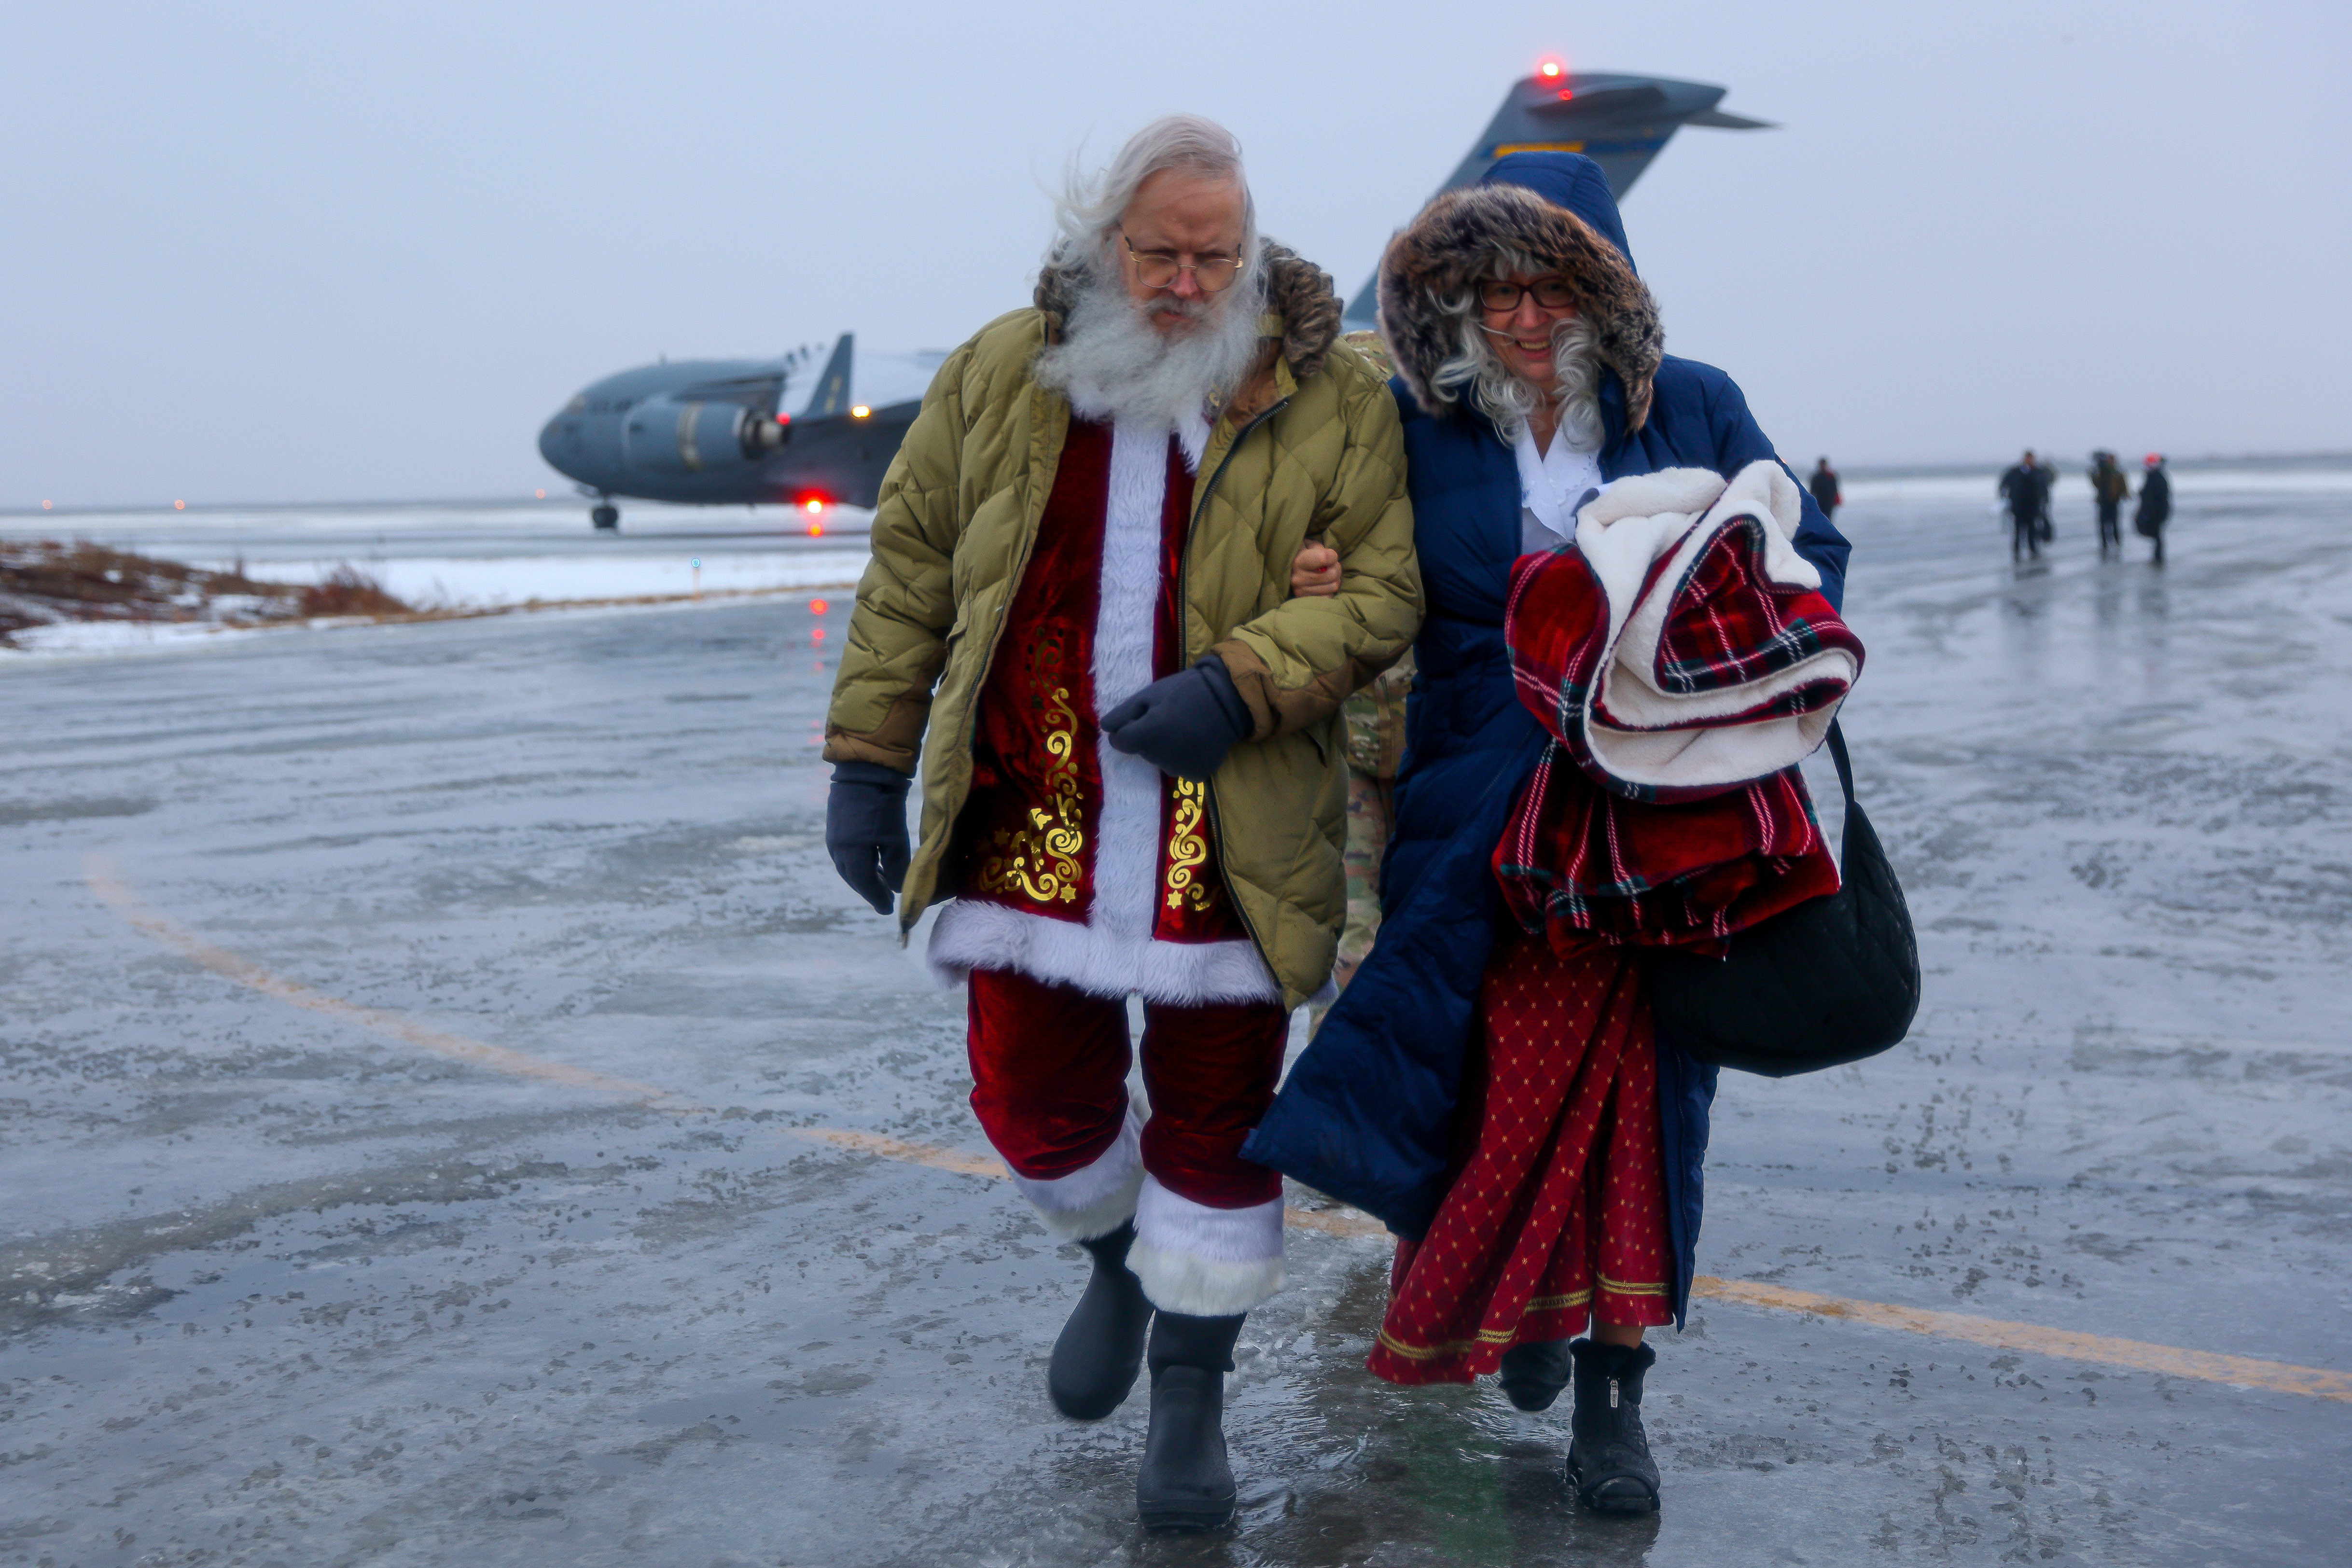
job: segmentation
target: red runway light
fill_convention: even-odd
[[[792,422],[792,415],[787,412],[779,412],[776,416],[776,423],[780,425],[789,425]]]

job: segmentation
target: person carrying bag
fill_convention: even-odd
[[[1394,366],[1428,613],[1420,634],[1377,942],[1245,1145],[1245,1155],[1378,1217],[1400,1238],[1388,1311],[1368,1367],[1396,1383],[1465,1382],[1493,1373],[1520,1409],[1540,1410],[1574,1387],[1567,1476],[1585,1506],[1615,1513],[1655,1511],[1661,1479],[1640,1418],[1652,1327],[1681,1321],[1689,1297],[1714,1068],[1658,1028],[1646,953],[1738,954],[1752,933],[1840,890],[1794,763],[1822,742],[1863,655],[1836,611],[1848,547],[1757,429],[1738,386],[1719,370],[1664,355],[1655,303],[1635,273],[1606,178],[1582,156],[1543,151],[1502,158],[1475,188],[1443,193],[1391,245],[1380,274],[1381,328]],[[1693,618],[1736,608],[1738,633],[1718,661]]]

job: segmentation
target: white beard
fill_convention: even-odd
[[[1067,396],[1076,413],[1091,420],[1178,431],[1199,425],[1211,397],[1231,397],[1254,368],[1260,350],[1264,268],[1256,266],[1225,292],[1195,304],[1163,294],[1140,308],[1129,298],[1120,277],[1089,267],[1059,342],[1040,353],[1033,373],[1039,384]],[[1195,317],[1199,324],[1174,335],[1162,335],[1151,318],[1171,313]]]

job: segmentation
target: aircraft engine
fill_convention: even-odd
[[[624,423],[625,459],[631,465],[668,474],[731,469],[760,460],[782,446],[790,434],[771,416],[738,402],[654,398],[630,409]]]

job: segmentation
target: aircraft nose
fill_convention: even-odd
[[[582,400],[576,397],[547,421],[539,434],[538,446],[543,459],[558,471],[576,479],[584,477],[578,471],[588,456]]]

